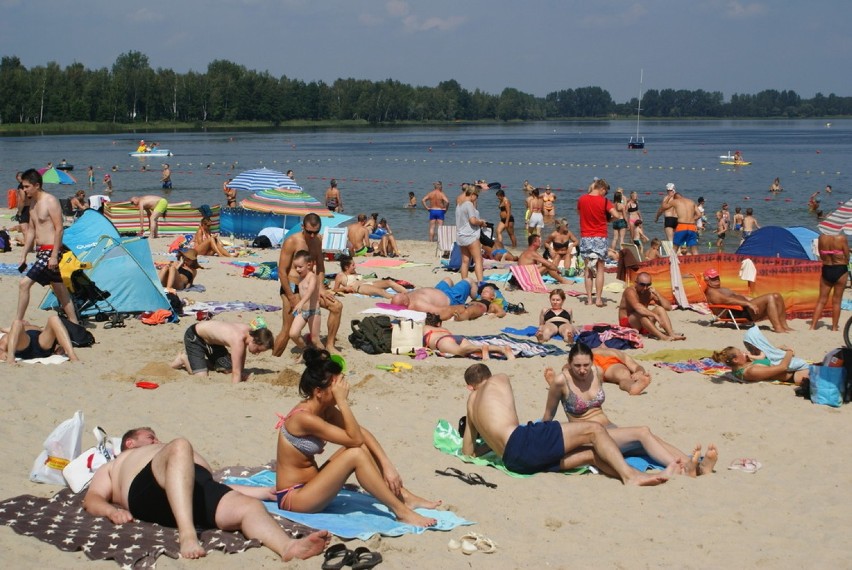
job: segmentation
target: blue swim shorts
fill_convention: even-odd
[[[539,472],[556,472],[561,471],[561,461],[565,455],[564,441],[560,422],[553,421],[535,423],[530,422],[525,425],[519,425],[511,434],[504,450],[503,459],[504,464],[509,470],[523,474],[531,474]]]
[[[689,247],[693,247],[698,245],[698,232],[691,230],[682,230],[680,231],[676,231],[673,236],[673,242],[676,247],[686,246]]]
[[[429,209],[429,220],[439,220],[443,221],[445,218],[446,210],[442,209]]]
[[[470,295],[471,289],[470,281],[464,280],[460,281],[452,286],[452,287],[442,280],[434,287],[445,294],[446,294],[450,301],[450,305],[461,305],[465,303]]]

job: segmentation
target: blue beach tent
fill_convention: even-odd
[[[787,228],[776,226],[767,226],[754,231],[737,249],[736,254],[750,256],[776,257],[790,259],[817,260],[816,256],[813,252],[812,243],[818,236],[817,232],[800,226]]]
[[[137,313],[171,308],[155,270],[148,240],[143,238],[122,238],[116,228],[106,217],[94,210],[86,210],[82,216],[64,232],[63,243],[83,262],[91,263],[92,267],[83,271],[102,290],[110,293],[109,301],[119,313]],[[41,304],[40,309],[56,309],[60,304],[50,289]],[[93,307],[81,316],[97,313],[97,308]]]

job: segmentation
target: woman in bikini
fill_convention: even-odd
[[[329,187],[326,191],[325,196],[325,206],[332,212],[343,212],[343,207],[342,200],[336,179],[331,179]]]
[[[593,350],[593,363],[600,378],[605,382],[616,384],[624,391],[631,395],[640,395],[651,382],[651,377],[644,367],[623,351],[602,346]]]
[[[731,367],[731,372],[735,378],[743,382],[774,381],[791,382],[799,386],[809,375],[809,369],[793,371],[789,370],[791,360],[794,356],[794,352],[791,348],[783,346],[778,347],[785,351],[785,356],[776,366],[762,353],[753,355],[731,346],[729,346],[721,350],[713,353],[711,358],[715,361]]]
[[[719,454],[714,444],[710,444],[704,457],[701,461],[701,446],[697,444],[690,456],[653,434],[647,426],[627,427],[618,427],[609,420],[602,408],[605,401],[605,395],[600,370],[594,363],[592,350],[584,343],[576,343],[569,353],[568,361],[558,376],[551,367],[545,369],[544,375],[549,387],[543,422],[555,419],[558,404],[562,404],[569,421],[591,421],[603,425],[622,451],[628,453],[643,452],[660,465],[667,466],[674,464],[679,465],[681,474],[693,477],[712,473]]]
[[[67,330],[57,315],[50,315],[44,329],[30,325],[24,321],[15,320],[9,328],[0,329],[0,362],[15,364],[16,358],[23,360],[29,360],[51,356],[53,354],[65,354],[72,362],[79,362]]]
[[[336,275],[334,280],[333,291],[336,293],[353,293],[371,296],[381,296],[390,300],[394,295],[385,290],[389,287],[398,293],[406,293],[409,291],[404,287],[391,279],[371,280],[363,280],[362,276],[357,274],[355,265],[352,257],[343,255],[340,259],[341,272]]]
[[[479,354],[483,360],[489,359],[491,353],[504,356],[510,360],[515,358],[510,347],[484,344],[478,345],[473,343],[465,337],[460,335],[454,335],[448,330],[442,327],[442,320],[437,314],[427,313],[423,331],[423,343],[425,347],[448,355],[465,357],[475,354]]]
[[[517,242],[514,228],[515,220],[512,211],[512,206],[511,202],[505,195],[504,191],[500,188],[495,194],[498,200],[499,216],[500,220],[496,229],[495,236],[496,240],[500,241],[505,230],[508,234],[513,248],[517,248]]]
[[[572,261],[572,251],[578,251],[579,245],[579,239],[569,230],[567,218],[560,218],[556,223],[554,231],[545,239],[543,244],[550,254],[552,263],[558,267],[561,262],[563,266],[570,266]]]
[[[629,194],[629,198],[626,203],[626,207],[628,227],[631,234],[631,239],[635,242],[640,239],[637,235],[637,221],[642,222],[642,215],[639,209],[638,194],[635,190]]]
[[[555,216],[555,204],[556,196],[552,192],[550,185],[546,185],[544,193],[541,197],[543,201],[543,212],[545,220],[552,220]]]
[[[228,208],[237,208],[237,190],[228,186],[228,185],[233,179],[229,178],[223,185],[223,192],[226,198],[226,204]]]
[[[177,252],[177,260],[168,264],[160,270],[158,275],[161,283],[164,287],[177,291],[186,289],[192,286],[199,267],[197,259],[198,254],[195,249],[189,249]]]
[[[616,214],[612,224],[613,230],[613,236],[611,249],[619,251],[622,247],[628,224],[626,219],[627,215],[623,197],[623,189],[618,187],[613,197],[613,202]]]
[[[563,307],[566,296],[565,292],[561,289],[555,289],[549,293],[550,307],[541,311],[539,318],[539,326],[535,334],[536,339],[540,342],[544,342],[550,339],[557,334],[561,335],[564,341],[568,344],[573,344],[574,338],[576,332],[572,323],[573,315],[571,311]]]
[[[218,255],[224,257],[232,257],[220,240],[218,236],[211,233],[212,219],[205,217],[200,220],[198,229],[193,239],[192,246],[196,251],[198,255]]]
[[[281,416],[277,426],[276,495],[279,508],[295,512],[319,513],[332,501],[353,473],[361,486],[390,509],[399,521],[419,527],[433,527],[437,521],[433,518],[423,516],[412,510],[416,508],[437,508],[441,501],[429,501],[412,493],[404,487],[400,474],[372,433],[359,425],[347,400],[350,388],[340,365],[330,358],[328,351],[309,348],[304,353],[306,368],[301,377],[298,389],[303,399],[285,416]],[[341,446],[320,468],[315,457],[322,453],[327,442]]]
[[[813,315],[810,330],[814,330],[822,315],[824,307],[828,303],[829,295],[832,295],[831,305],[832,313],[832,331],[838,331],[842,299],[848,278],[848,267],[850,256],[850,250],[846,236],[842,234],[836,236],[820,235],[818,239],[818,250],[820,258],[823,264],[821,272],[820,285],[820,294]]]

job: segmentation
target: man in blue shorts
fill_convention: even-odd
[[[429,242],[436,240],[437,228],[443,225],[445,215],[449,205],[449,200],[443,190],[441,181],[433,183],[433,190],[423,197],[422,202],[423,206],[429,211]]]
[[[469,456],[479,456],[491,450],[501,457],[508,470],[523,474],[564,471],[584,465],[594,465],[607,475],[621,479],[624,484],[647,486],[663,484],[677,467],[675,463],[661,475],[643,473],[631,467],[626,463],[618,446],[604,426],[595,422],[558,422],[554,421],[520,424],[511,383],[505,374],[492,375],[490,369],[483,364],[474,364],[465,371],[465,383],[470,392],[467,403],[466,427],[463,434],[462,452]],[[484,443],[476,443],[480,436]]]
[[[452,279],[446,278],[432,287],[421,287],[407,293],[397,293],[391,300],[392,304],[399,305],[412,310],[436,314],[443,320],[448,320],[464,310],[466,301],[471,298],[472,284],[469,280],[461,280],[457,283],[453,283]]]
[[[673,237],[673,244],[677,247],[687,247],[690,255],[696,255],[699,253],[698,248],[698,235],[697,220],[702,216],[695,203],[676,191],[671,202],[677,216],[677,225]]]

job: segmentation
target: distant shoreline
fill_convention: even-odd
[[[633,121],[636,117],[622,116],[615,117],[579,118],[562,118],[549,120],[527,121],[517,120],[503,121],[492,119],[456,121],[401,121],[391,124],[385,123],[373,124],[363,120],[352,120],[348,121],[332,120],[311,121],[299,120],[276,123],[264,121],[215,122],[167,122],[132,123],[72,122],[33,124],[10,123],[0,124],[0,136],[12,137],[17,136],[79,134],[110,134],[184,132],[235,131],[241,130],[262,131],[279,131],[313,129],[391,129],[401,127],[435,127],[507,124],[550,123],[582,122],[587,123],[606,121]],[[839,120],[852,118],[843,116],[785,118],[787,117],[660,117],[646,118],[647,121],[775,121],[779,120],[790,121]]]

